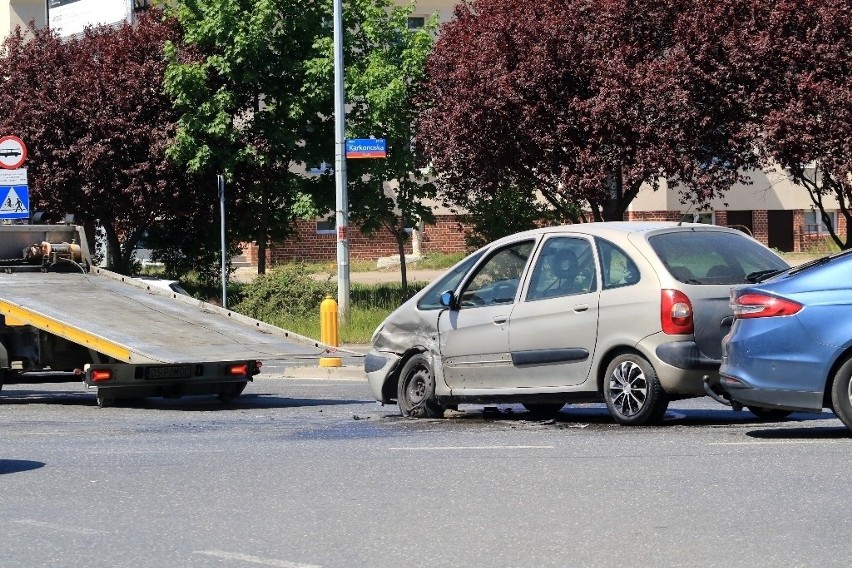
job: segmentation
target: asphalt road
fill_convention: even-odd
[[[484,414],[482,407],[464,406],[456,417],[436,420],[404,420],[395,409],[373,403],[364,380],[306,380],[263,378],[250,385],[241,399],[224,407],[210,398],[171,400],[155,399],[125,407],[97,409],[94,395],[78,385],[5,386],[0,394],[0,567],[238,567],[559,566],[847,566],[852,498],[848,489],[850,434],[832,415],[794,415],[791,421],[765,424],[745,412],[735,413],[706,399],[674,403],[663,427],[627,428],[613,424],[602,405],[566,406],[556,420],[536,420],[519,406],[500,406]]]

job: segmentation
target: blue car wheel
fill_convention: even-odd
[[[848,428],[852,429],[852,359],[847,359],[835,374],[832,386],[832,403],[834,412],[837,416]]]

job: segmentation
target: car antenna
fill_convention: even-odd
[[[677,225],[678,227],[682,226],[685,217],[689,214],[691,209],[692,209],[692,204],[690,204],[690,205],[685,213],[683,213]]]

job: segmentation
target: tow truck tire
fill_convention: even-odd
[[[100,408],[105,408],[114,405],[115,401],[115,397],[104,393],[99,389],[97,395],[97,406]]]
[[[247,385],[246,381],[241,383],[228,383],[223,385],[218,395],[219,400],[224,403],[230,402],[241,395]]]

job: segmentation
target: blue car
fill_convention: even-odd
[[[721,386],[735,402],[746,406],[774,410],[776,418],[794,411],[821,412],[824,407],[832,410],[852,430],[852,251],[843,251],[776,274],[751,274],[755,284],[736,287],[731,290],[731,307],[736,317],[729,333],[723,338],[720,376]]]

